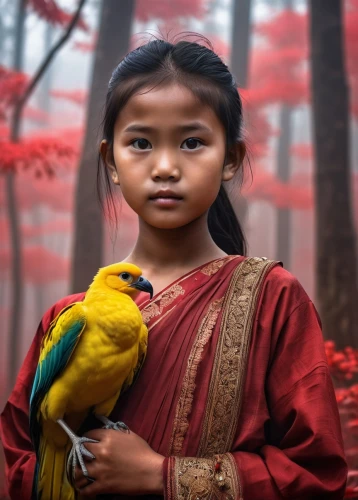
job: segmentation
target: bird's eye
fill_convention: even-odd
[[[122,280],[128,283],[132,283],[133,282],[133,278],[131,274],[127,272],[124,272],[119,275],[119,276]]]

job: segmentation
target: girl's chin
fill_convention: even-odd
[[[198,221],[202,216],[191,218],[179,218],[175,219],[173,216],[172,218],[168,217],[154,218],[149,219],[147,218],[142,218],[145,224],[152,227],[157,229],[168,230],[173,230],[182,228],[191,224]]]

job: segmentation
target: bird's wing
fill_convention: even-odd
[[[51,323],[42,341],[39,360],[32,388],[30,399],[30,434],[37,453],[39,441],[39,430],[38,411],[42,400],[55,380],[66,366],[86,325],[86,320],[82,302],[76,302],[65,307]]]
[[[138,360],[137,362],[124,382],[121,391],[121,393],[125,392],[130,386],[134,384],[137,379],[145,360],[147,352],[148,338],[148,331],[146,325],[142,324],[138,346]]]

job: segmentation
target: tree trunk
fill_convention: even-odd
[[[280,181],[284,183],[288,183],[291,177],[290,160],[291,132],[291,122],[292,112],[290,107],[284,104],[282,104],[280,112],[280,136],[278,141],[277,160],[277,176]],[[283,262],[285,268],[290,270],[291,264],[291,210],[288,208],[277,208],[277,223],[276,258]]]
[[[248,67],[250,44],[251,18],[251,0],[234,0],[233,11],[233,26],[232,33],[231,56],[231,70],[236,78],[239,87],[246,88],[248,83]]]
[[[109,80],[112,72],[115,67],[128,50],[131,31],[132,20],[135,4],[134,0],[105,0],[103,4],[97,45],[94,62],[92,81],[87,113],[86,136],[84,142],[77,183],[75,217],[75,238],[71,288],[73,293],[83,291],[87,289],[98,269],[102,265],[103,243],[103,226],[101,209],[97,199],[96,190],[98,148],[99,147],[97,133],[102,117],[102,112]]]
[[[278,143],[277,156],[277,176],[280,181],[284,183],[289,183],[291,176],[290,150],[292,131],[292,110],[287,104],[282,104],[280,111],[280,135]],[[291,226],[292,222],[291,211],[289,208],[277,208],[277,215],[276,238],[276,258],[283,262],[285,268],[291,271]],[[293,0],[283,0],[283,6],[285,10],[293,10]]]
[[[230,69],[236,79],[237,83],[240,88],[246,88],[248,84],[250,42],[251,26],[251,0],[233,0],[233,20],[231,42],[231,58]],[[248,212],[248,201],[241,195],[232,199],[235,211],[242,225],[244,233],[246,233],[247,218]]]
[[[358,300],[355,232],[352,219],[349,160],[349,95],[344,63],[342,3],[336,0],[310,0],[311,19],[310,23],[311,39],[312,93],[316,171],[315,176],[316,222],[316,248],[317,296],[325,337],[336,341],[339,348],[349,345],[357,347],[358,334]]]
[[[23,299],[23,292],[21,284],[22,272],[21,245],[21,239],[19,219],[16,200],[15,185],[15,173],[12,171],[5,175],[6,194],[12,256],[11,263],[11,309],[9,333],[8,384],[8,390],[11,389],[15,381],[18,369],[18,347],[20,335]],[[13,66],[16,71],[21,71],[23,66],[23,53],[26,12],[26,0],[19,0],[15,31],[14,32],[14,57]],[[19,131],[20,121],[15,119],[12,128],[12,141]]]
[[[39,107],[49,115],[51,111],[51,98],[50,93],[52,85],[53,77],[53,70],[54,68],[52,64],[46,72],[42,80],[39,95]],[[45,28],[43,44],[44,44],[44,53],[48,52],[48,47],[51,47],[53,42],[53,26],[50,24],[48,22]],[[43,126],[45,129],[48,125],[44,122]]]

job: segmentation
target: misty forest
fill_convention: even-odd
[[[113,69],[127,52],[155,36],[173,40],[182,37],[205,44],[195,33],[204,34],[235,75],[243,101],[245,117],[245,139],[249,154],[243,170],[242,182],[234,181],[228,188],[235,210],[244,228],[250,255],[278,260],[298,278],[317,307],[322,323],[327,357],[335,387],[349,469],[346,498],[358,498],[358,325],[357,250],[356,239],[358,223],[358,0],[66,0],[0,0],[0,407],[4,405],[42,316],[51,305],[65,295],[86,290],[98,268],[125,258],[137,237],[137,218],[117,191],[117,204],[104,214],[97,200],[96,183],[100,126],[107,85]],[[3,459],[0,455],[0,498],[7,498],[3,478]]]

